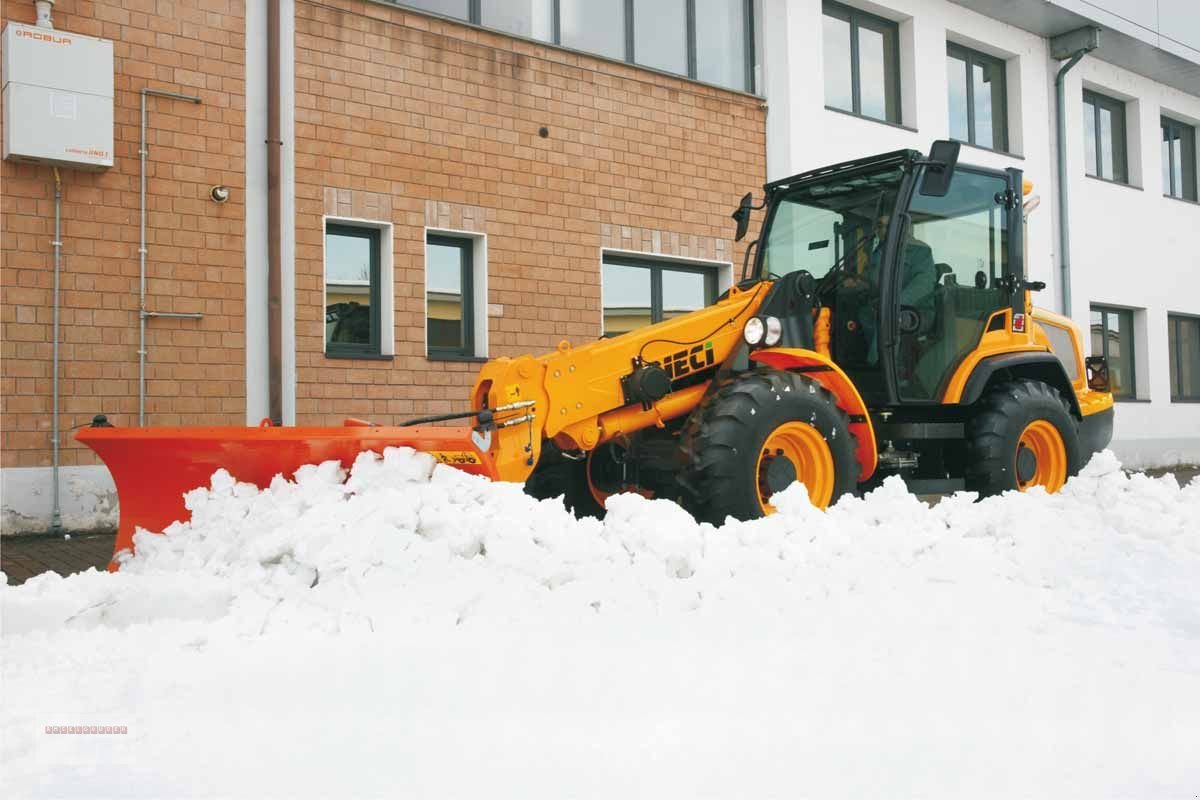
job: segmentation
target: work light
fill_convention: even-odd
[[[743,334],[745,341],[751,346],[756,346],[762,342],[765,334],[765,325],[762,319],[758,317],[751,317],[745,324]]]

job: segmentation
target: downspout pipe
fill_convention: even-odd
[[[267,251],[268,397],[268,413],[272,424],[281,426],[283,419],[282,336],[282,199],[281,195],[282,151],[281,70],[280,58],[281,46],[281,13],[279,0],[266,0],[267,28],[267,182]]]
[[[1056,98],[1056,143],[1058,182],[1058,213],[1059,257],[1062,315],[1070,317],[1072,312],[1069,227],[1069,198],[1065,122],[1065,76],[1083,57],[1099,46],[1099,29],[1088,27],[1066,33],[1051,40],[1051,56],[1058,60],[1066,59],[1066,63],[1061,66],[1055,78]]]
[[[146,305],[147,250],[146,233],[147,206],[146,201],[146,165],[148,152],[147,139],[147,97],[153,96],[200,104],[201,97],[143,87],[140,93],[140,144],[139,148],[140,168],[139,235],[139,337],[138,354],[139,360],[138,383],[138,426],[144,426],[145,420],[146,322],[150,317],[168,317],[198,319],[203,315],[190,313],[156,312],[148,311]]]
[[[60,422],[59,417],[60,381],[60,276],[62,243],[61,230],[61,216],[62,186],[60,173],[57,167],[53,167],[54,191],[54,237],[52,242],[53,254],[53,288],[52,401],[52,495],[53,499],[50,529],[51,533],[59,534],[63,531],[60,498]]]

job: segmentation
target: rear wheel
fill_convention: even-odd
[[[849,429],[849,417],[838,407],[832,394],[816,381],[801,375],[771,369],[737,376],[716,391],[693,414],[684,430],[681,445],[685,461],[683,480],[688,508],[699,520],[719,524],[728,516],[748,520],[774,512],[771,497],[796,481],[803,482],[814,505],[824,508],[855,488],[858,471],[855,440]]]
[[[967,426],[968,450],[967,487],[986,496],[1014,489],[1024,491],[1034,486],[1041,486],[1050,492],[1057,492],[1082,467],[1082,457],[1076,425],[1066,401],[1058,391],[1042,381],[1022,379],[1001,384],[987,392],[980,401],[978,410]]]

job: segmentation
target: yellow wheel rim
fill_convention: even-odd
[[[759,501],[764,513],[770,514],[776,511],[769,501],[774,493],[783,489],[782,481],[792,475],[807,488],[811,502],[818,508],[827,508],[832,498],[835,481],[835,470],[831,450],[821,433],[807,423],[785,422],[770,433],[761,448],[757,463],[756,484]]]
[[[1057,492],[1067,480],[1067,457],[1064,442],[1057,428],[1047,420],[1035,420],[1024,429],[1019,440],[1014,465],[1018,488],[1023,491],[1033,486],[1042,486],[1049,492]]]

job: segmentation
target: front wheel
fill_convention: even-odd
[[[1023,491],[1040,485],[1050,492],[1057,492],[1082,466],[1082,456],[1076,423],[1062,394],[1044,382],[1025,378],[1001,384],[988,391],[980,401],[978,409],[967,425],[968,455],[966,487],[986,496],[1013,489]]]
[[[738,376],[717,390],[693,414],[684,430],[681,445],[685,462],[682,484],[688,490],[685,499],[689,509],[698,519],[720,525],[729,515],[744,521],[773,513],[772,496],[798,480],[804,484],[814,505],[823,509],[855,488],[859,468],[854,437],[850,432],[848,415],[837,406],[834,396],[818,382],[802,375],[775,370],[762,370]]]

